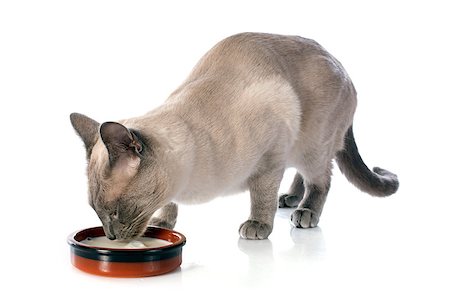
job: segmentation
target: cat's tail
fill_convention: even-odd
[[[366,165],[359,154],[352,130],[352,126],[351,125],[346,134],[345,139],[344,149],[336,153],[336,160],[341,171],[351,183],[361,190],[374,196],[382,197],[392,195],[398,190],[399,182],[396,175],[384,169],[376,167],[371,171]]]

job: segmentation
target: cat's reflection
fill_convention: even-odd
[[[309,260],[317,258],[321,258],[325,255],[326,249],[325,241],[323,235],[321,228],[317,227],[308,229],[300,229],[292,227],[290,234],[291,238],[294,243],[293,247],[286,252],[290,255],[294,255],[300,258],[309,258]]]
[[[290,233],[292,244],[285,250],[281,249],[274,252],[272,243],[270,239],[262,240],[246,240],[241,238],[237,241],[239,250],[248,256],[248,274],[249,278],[245,283],[259,283],[270,279],[278,270],[286,267],[297,266],[301,263],[308,263],[323,260],[326,250],[325,242],[322,231],[319,227],[309,229],[304,229],[292,228]]]
[[[238,248],[244,253],[248,256],[248,269],[247,278],[244,280],[242,280],[243,285],[248,286],[256,286],[262,282],[262,281],[270,279],[274,271],[274,265],[275,265],[273,252],[272,243],[269,239],[261,240],[247,240],[240,238],[238,241]]]
[[[287,251],[281,251],[278,256],[282,258],[296,256],[299,258],[305,257],[312,258],[325,256],[326,246],[322,231],[320,227],[309,229],[300,229],[292,227],[290,234],[293,244]],[[261,240],[247,240],[240,238],[238,241],[238,248],[249,257],[250,261],[254,259],[258,261],[268,261],[273,260],[273,254],[272,243],[269,239]]]

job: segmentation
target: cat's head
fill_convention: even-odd
[[[166,194],[165,174],[158,165],[152,149],[151,141],[142,136],[138,131],[130,129],[117,122],[106,122],[101,124],[81,114],[73,113],[70,117],[71,122],[76,131],[83,141],[85,145],[88,163],[89,202],[102,222],[106,236],[111,239],[128,239],[136,237],[143,233],[152,214],[166,203]]]

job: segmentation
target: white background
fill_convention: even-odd
[[[294,297],[402,297],[415,294],[425,297],[449,297],[449,257],[450,197],[448,193],[449,79],[449,10],[442,1],[222,1],[88,1],[0,1],[0,54],[1,200],[0,253],[1,291],[10,297],[45,296],[152,297],[177,294],[211,296],[269,293]],[[87,202],[84,149],[69,122],[70,112],[85,113],[100,122],[140,115],[161,104],[186,76],[198,59],[219,40],[242,30],[300,35],[317,40],[344,64],[358,91],[359,103],[354,123],[356,139],[367,165],[385,167],[399,175],[400,191],[390,198],[373,198],[357,190],[336,169],[328,200],[318,228],[309,230],[291,229],[288,220],[291,209],[278,212],[273,233],[267,241],[240,241],[236,230],[248,215],[248,193],[220,199],[200,206],[181,206],[177,229],[188,238],[181,269],[165,276],[137,279],[102,278],[83,273],[71,267],[66,236],[73,231],[101,224]],[[293,172],[286,173],[280,193],[288,187]]]

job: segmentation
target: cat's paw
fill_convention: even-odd
[[[241,237],[245,239],[256,240],[266,239],[270,234],[272,231],[272,227],[271,225],[254,220],[248,220],[242,224],[241,225],[239,229],[239,233]]]
[[[298,196],[294,195],[286,194],[282,194],[279,198],[279,208],[288,208],[297,207],[301,199]]]
[[[154,226],[163,228],[172,230],[174,228],[175,224],[173,223],[169,223],[169,222],[159,218],[155,217],[151,218],[148,224],[150,226]]]
[[[319,216],[317,213],[310,209],[306,208],[302,208],[295,210],[291,215],[291,222],[295,227],[300,228],[312,228],[317,226],[319,221]]]

